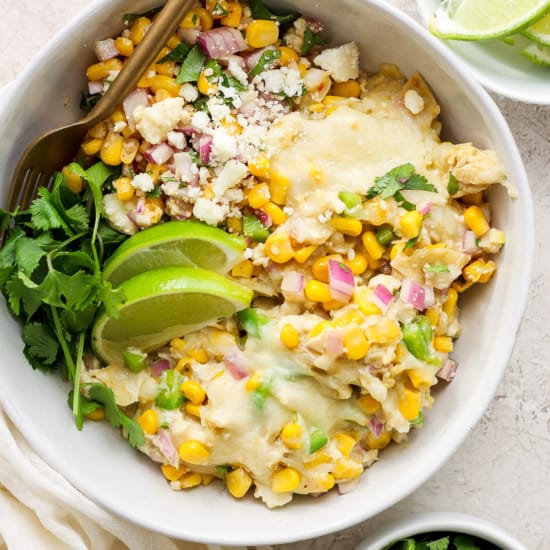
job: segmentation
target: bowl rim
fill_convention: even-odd
[[[390,499],[379,504],[366,514],[357,513],[333,523],[311,526],[298,537],[286,535],[282,529],[275,534],[264,533],[253,540],[246,540],[246,544],[281,544],[329,534],[355,525],[370,518],[395,504],[413,492],[438,470],[462,443],[473,425],[478,422],[492,399],[506,367],[507,361],[490,389],[484,394],[486,398],[469,415],[455,441],[445,449],[434,454],[432,468],[417,478],[414,486],[400,488]],[[463,80],[469,92],[488,114],[505,141],[523,180],[527,183],[527,175],[512,134],[501,112],[486,91],[475,81],[469,79],[466,69],[458,64],[455,55],[451,52],[416,21],[404,12],[382,0],[357,0],[366,6],[371,5],[388,14],[400,24],[405,26],[427,43]],[[62,474],[71,484],[101,506],[128,521],[171,537],[188,539],[203,543],[241,545],[231,532],[225,540],[222,533],[206,533],[202,536],[191,538],[177,526],[167,528],[140,516],[135,510],[123,510],[113,507],[107,495],[92,491],[90,486],[85,486],[74,471]],[[6,92],[4,99],[7,104],[27,79],[36,64],[47,58],[49,52],[54,46],[66,43],[66,37],[100,9],[107,9],[113,0],[93,0],[80,14],[59,31],[20,74]],[[63,471],[63,462],[54,445],[35,431],[20,414],[19,407],[0,391],[0,400],[7,413],[36,452],[56,471]],[[515,300],[517,314],[510,326],[510,332],[515,335],[519,328],[526,304],[534,257],[534,225],[525,226],[525,251],[528,261],[524,268],[525,274],[522,287],[517,289]],[[531,195],[527,194],[521,198],[525,203],[524,210],[533,212]],[[512,338],[502,354],[508,361],[516,339]]]
[[[356,546],[354,550],[381,550],[392,543],[408,537],[436,531],[461,533],[474,536],[500,546],[506,550],[527,550],[526,546],[501,527],[490,521],[480,517],[464,513],[439,511],[440,512],[424,512],[385,523],[371,533]]]

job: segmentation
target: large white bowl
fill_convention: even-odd
[[[550,67],[539,66],[534,64],[520,54],[521,49],[530,44],[528,40],[518,35],[515,45],[511,46],[497,40],[482,42],[457,41],[449,40],[442,41],[448,48],[458,55],[466,70],[488,89],[506,97],[528,103],[550,105]],[[423,22],[428,25],[432,15],[440,4],[442,0],[417,0],[417,8]]]
[[[453,55],[419,25],[383,1],[340,0],[337,4],[315,0],[296,0],[293,7],[327,22],[331,41],[340,43],[355,39],[361,46],[363,63],[372,71],[382,62],[395,62],[408,74],[418,68],[430,82],[442,108],[445,137],[496,149],[519,193],[519,198],[511,201],[502,187],[493,192],[496,225],[507,232],[507,245],[498,260],[499,271],[493,282],[471,294],[463,310],[464,333],[455,350],[461,368],[454,382],[437,393],[434,409],[427,415],[425,426],[411,437],[408,444],[385,450],[380,461],[365,474],[356,490],[342,497],[334,493],[318,499],[297,499],[287,508],[270,511],[252,498],[236,501],[217,484],[191,492],[172,492],[154,465],[129,447],[106,423],[88,423],[82,432],[76,431],[67,404],[67,388],[58,378],[33,371],[23,358],[20,328],[3,307],[0,317],[0,346],[2,350],[0,397],[4,408],[35,450],[53,467],[90,498],[106,508],[145,527],[172,536],[200,542],[241,545],[284,543],[322,535],[350,526],[375,515],[411,493],[450,457],[486,410],[508,362],[525,305],[533,255],[534,232],[531,198],[524,168],[508,126],[487,93],[459,67]],[[90,45],[96,40],[119,32],[122,13],[137,12],[154,6],[158,0],[96,0],[46,47],[8,92],[0,116],[0,200],[4,201],[14,164],[27,142],[43,131],[79,117],[79,92],[85,88],[84,69],[92,60]],[[291,1],[278,4],[284,9],[290,7]]]

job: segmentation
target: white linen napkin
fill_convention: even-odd
[[[113,515],[104,510],[83,495],[59,474],[47,465],[30,447],[0,407],[0,550],[119,550],[127,548],[131,550],[223,550],[218,546],[207,546],[200,544],[172,540],[162,535],[150,532]]]

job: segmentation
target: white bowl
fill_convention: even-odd
[[[382,62],[396,62],[408,75],[418,68],[430,82],[441,105],[446,138],[469,141],[496,150],[519,192],[519,198],[511,201],[503,188],[494,189],[495,224],[506,231],[508,243],[498,259],[499,273],[491,283],[471,293],[463,312],[464,335],[455,349],[460,368],[455,381],[437,393],[434,409],[427,416],[425,426],[411,437],[408,444],[385,450],[381,461],[367,471],[356,490],[344,496],[331,494],[319,499],[298,499],[283,509],[271,511],[253,499],[236,501],[216,484],[191,492],[172,492],[154,465],[129,447],[106,423],[87,423],[81,433],[76,430],[66,404],[67,387],[59,378],[33,371],[23,357],[19,326],[4,309],[0,319],[0,344],[4,358],[0,366],[0,397],[4,408],[35,450],[53,467],[95,502],[135,523],[167,535],[207,543],[242,545],[286,543],[322,535],[354,525],[379,513],[415,490],[451,456],[487,408],[508,362],[525,305],[533,256],[534,233],[531,197],[524,168],[508,126],[492,100],[478,84],[472,81],[445,47],[411,19],[381,0],[341,0],[337,11],[330,2],[298,0],[293,5],[305,14],[312,14],[327,23],[330,39],[339,44],[354,38],[361,46],[363,63],[372,71]],[[120,30],[121,15],[126,12],[139,12],[156,5],[158,0],[96,0],[46,47],[7,93],[0,115],[0,181],[4,181],[0,199],[4,203],[12,170],[24,146],[42,131],[80,117],[78,106],[81,89],[85,89],[84,68],[93,60],[90,46],[95,39],[111,36]],[[292,4],[285,0],[279,4],[284,10]]]
[[[459,56],[467,71],[483,85],[490,90],[506,97],[524,102],[545,105],[550,105],[550,68],[535,65],[519,53],[529,42],[521,36],[516,39],[516,44],[511,46],[499,41],[475,42],[441,40],[447,47]],[[417,0],[417,8],[423,22],[427,25],[432,15],[440,4],[442,0]]]
[[[508,550],[527,550],[526,546],[517,540],[508,533],[496,525],[483,519],[466,514],[447,512],[427,512],[398,520],[382,526],[373,532],[357,546],[354,550],[381,550],[393,543],[402,539],[433,532],[450,533],[458,533],[471,535],[488,542],[492,543],[500,548]]]

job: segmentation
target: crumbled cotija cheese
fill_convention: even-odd
[[[160,143],[166,139],[168,132],[172,131],[178,124],[184,115],[183,111],[184,99],[177,96],[177,98],[168,98],[163,101],[154,104],[148,107],[138,107],[134,113],[137,128],[141,134],[149,143],[154,144]]]
[[[337,47],[324,50],[313,59],[315,64],[329,72],[333,79],[337,82],[344,82],[348,80],[357,79],[359,75],[359,50],[356,42],[350,42]]]

